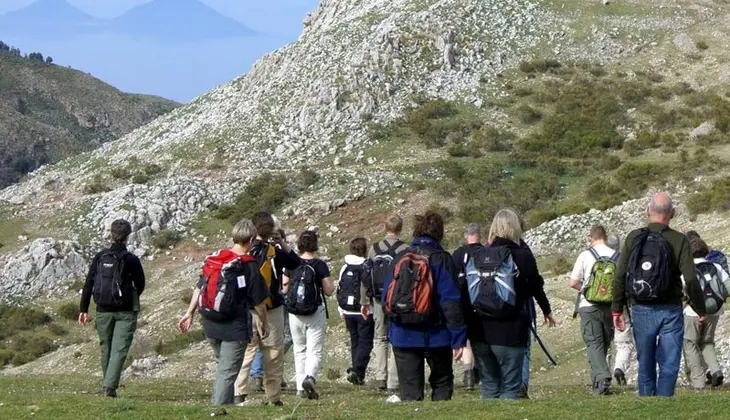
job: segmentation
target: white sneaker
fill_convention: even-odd
[[[394,394],[395,395],[391,395],[388,399],[387,397],[386,403],[391,404],[397,404],[402,402],[402,401],[399,396]]]

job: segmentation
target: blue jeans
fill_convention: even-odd
[[[525,388],[529,388],[530,370],[531,345],[532,339],[532,332],[529,333],[530,337],[527,344],[524,350],[524,358],[522,367],[521,378],[521,382]]]
[[[481,379],[481,399],[488,399],[500,398],[505,399],[518,399],[522,380],[522,371],[526,348],[491,345],[481,342],[472,342],[472,348]]]
[[[682,307],[678,305],[632,305],[631,312],[638,362],[638,390],[640,396],[661,396],[670,397],[674,395],[676,383],[680,367],[681,354],[684,336],[684,328]],[[656,367],[658,363],[659,368],[658,379]]]
[[[259,348],[257,347],[255,356],[250,369],[250,377],[257,377],[261,378],[264,374],[263,363],[263,354]]]

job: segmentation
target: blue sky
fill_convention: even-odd
[[[125,91],[158,95],[185,102],[248,71],[257,58],[297,39],[301,30],[303,17],[316,8],[318,0],[199,0],[204,4],[258,32],[261,36],[220,39],[187,43],[112,34],[93,35],[78,35],[68,38],[44,36],[41,28],[33,37],[26,34],[6,34],[0,29],[0,39],[27,52],[38,51],[54,58],[54,62],[87,72]],[[93,16],[101,18],[114,18],[134,7],[152,0],[66,0],[72,5]],[[32,4],[36,0],[0,0],[0,15]]]

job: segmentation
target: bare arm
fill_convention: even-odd
[[[327,296],[332,296],[334,292],[334,282],[331,276],[327,277],[322,280],[322,287],[323,293]]]
[[[200,293],[200,289],[196,288],[193,293],[191,300],[188,307],[187,314],[191,315],[192,316],[197,308],[198,306],[199,297]]]
[[[282,278],[282,294],[286,295],[288,293],[289,287],[290,277],[286,276],[288,275],[283,275]]]
[[[198,305],[198,300],[200,293],[200,289],[196,288],[193,293],[188,309],[186,313],[183,317],[178,323],[178,328],[180,332],[184,333],[189,331],[192,327],[192,323],[194,316],[196,310]]]

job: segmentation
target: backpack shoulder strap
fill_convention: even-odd
[[[601,259],[600,255],[597,252],[593,247],[589,247],[588,250],[595,260],[597,261]]]
[[[609,259],[613,262],[616,263],[618,260],[620,256],[620,252],[618,251],[614,251],[614,252]]]

